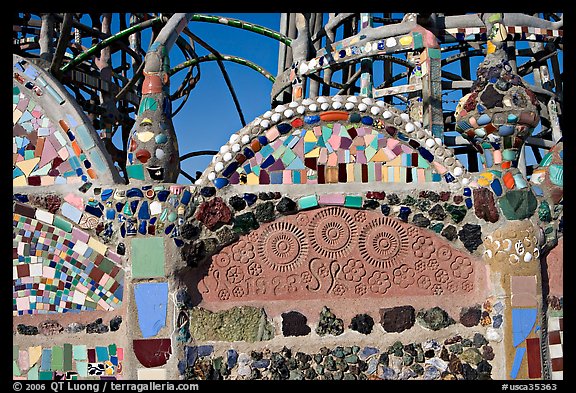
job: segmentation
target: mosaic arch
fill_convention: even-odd
[[[362,183],[413,183],[440,182],[468,185],[471,180],[463,165],[453,155],[452,151],[435,138],[418,122],[410,120],[409,116],[381,101],[353,96],[336,96],[332,97],[320,97],[315,101],[307,99],[276,107],[273,111],[269,111],[232,136],[227,144],[223,145],[211,164],[205,171],[199,183],[212,182],[218,189],[231,185]]]
[[[103,146],[90,121],[59,82],[39,67],[17,55],[13,56],[13,186],[29,186],[74,185],[89,187],[94,183],[118,183],[122,182],[107,153],[103,152]]]
[[[457,295],[463,298],[485,299],[484,264],[482,260],[457,249],[431,232],[383,215],[378,212],[352,209],[338,206],[331,206],[301,212],[296,215],[284,217],[262,226],[212,257],[210,268],[198,284],[198,290],[207,302],[263,300],[304,300],[334,298],[339,299],[427,296]]]

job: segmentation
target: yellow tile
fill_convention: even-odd
[[[388,182],[388,165],[383,165],[381,171],[382,169],[382,182]]]
[[[88,246],[95,250],[97,252],[102,255],[105,255],[107,249],[106,245],[102,243],[93,237],[90,237],[89,241],[88,242]]]
[[[13,186],[17,186],[15,187],[22,186],[26,186],[27,184],[26,180],[26,176],[22,175],[23,176],[18,176],[18,177],[13,179]]]
[[[39,361],[42,353],[42,346],[36,346],[32,347],[28,347],[29,363],[30,367],[31,367]]]
[[[317,142],[317,138],[312,130],[308,130],[305,135],[304,138],[304,142]]]
[[[251,173],[247,175],[247,180],[246,184],[251,185],[258,185],[259,183],[259,177],[253,173]]]
[[[305,154],[305,157],[308,158],[318,158],[320,155],[320,147],[316,147],[311,151]]]
[[[407,36],[401,37],[399,41],[401,45],[408,45],[412,43],[412,36],[408,35]]]
[[[16,166],[21,169],[25,176],[29,176],[32,171],[34,170],[35,166],[39,163],[40,159],[40,157],[36,157],[28,160],[22,161],[16,163]]]
[[[383,150],[381,149],[379,149],[376,154],[372,157],[370,161],[373,162],[385,162],[387,161],[387,157]]]
[[[13,124],[16,124],[22,115],[23,113],[19,110],[17,109],[13,111]]]
[[[352,163],[348,163],[347,165],[346,163],[347,181],[348,182],[354,182],[354,164]]]
[[[398,167],[402,165],[402,159],[401,161],[402,156],[400,155],[398,155],[392,160],[387,163],[387,165],[392,166]]]

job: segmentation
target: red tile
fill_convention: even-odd
[[[540,338],[531,338],[526,340],[527,353],[528,365],[528,374],[529,378],[541,378],[541,367],[540,344]]]
[[[92,363],[96,362],[96,358],[95,349],[93,348],[88,348],[88,360],[91,364]]]
[[[549,337],[549,343],[550,345],[557,344],[561,344],[561,342],[560,331],[551,331],[553,332],[549,332],[548,339]]]
[[[559,320],[560,330],[563,331],[563,318],[559,318]]]
[[[551,360],[552,364],[552,371],[563,371],[563,358],[556,358]]]

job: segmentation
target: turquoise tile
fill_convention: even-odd
[[[298,205],[300,209],[306,209],[316,207],[318,206],[318,201],[317,196],[318,195],[314,194],[309,196],[301,197],[298,201]]]
[[[85,125],[81,124],[83,125],[78,126],[74,131],[76,138],[80,146],[83,150],[87,150],[95,146],[95,144],[93,139]]]
[[[362,206],[362,199],[364,199],[360,196],[347,195],[345,198],[344,206],[346,207],[357,208],[361,208]]]
[[[99,152],[95,149],[93,150],[92,150],[88,153],[90,158],[90,160],[96,172],[100,173],[104,173],[108,171],[108,168]],[[138,172],[138,168],[132,168],[133,173]],[[140,165],[142,174],[142,181],[143,179],[143,167],[144,166]],[[136,164],[131,166],[136,167]],[[133,178],[138,178],[134,176]]]
[[[87,346],[85,345],[73,345],[72,352],[73,350],[73,356],[74,360],[87,360]]]
[[[103,362],[109,360],[108,349],[108,347],[104,346],[96,346],[95,349],[97,360],[99,362]]]
[[[127,165],[126,168],[127,173],[129,178],[140,180],[145,180],[144,175],[144,169],[142,164],[139,164],[135,165]]]

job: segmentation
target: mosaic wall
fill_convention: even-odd
[[[69,380],[90,379],[113,380],[120,379],[122,374],[122,364],[124,360],[124,349],[114,344],[106,346],[98,346],[89,348],[85,345],[74,345],[66,343],[61,346],[53,346],[49,347],[39,346],[22,347],[17,345],[13,345],[13,379],[40,380]]]
[[[13,186],[45,186],[63,184],[75,184],[85,189],[89,188],[94,180],[103,177],[117,179],[118,177],[100,150],[100,146],[95,140],[94,131],[88,119],[78,114],[59,89],[52,86],[53,82],[47,74],[29,62],[15,56],[13,71]],[[55,117],[60,107],[65,107],[68,109]]]
[[[123,295],[124,271],[119,264],[121,259],[96,238],[77,228],[58,215],[15,202],[13,218],[13,315],[40,314],[90,310],[110,310],[118,307],[121,303]]]

